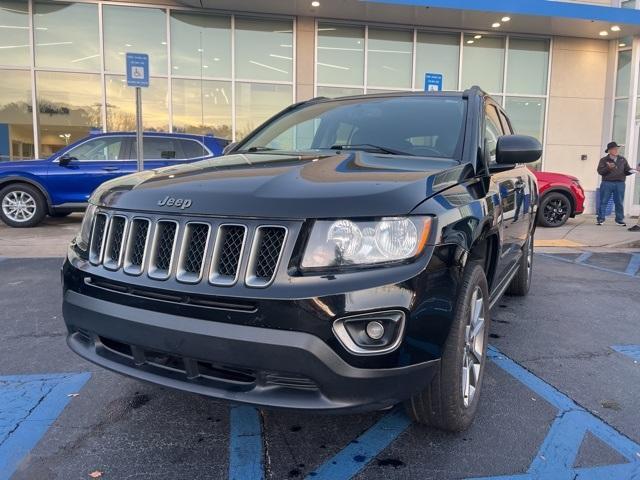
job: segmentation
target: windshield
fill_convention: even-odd
[[[399,154],[454,159],[459,160],[465,114],[465,102],[462,98],[450,97],[407,96],[403,97],[381,97],[340,99],[303,106],[292,111],[275,120],[239,145],[239,152],[281,151],[294,152],[306,152],[320,150],[366,150],[395,155]]]

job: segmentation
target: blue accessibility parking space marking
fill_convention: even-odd
[[[66,374],[27,375],[13,376],[0,376],[0,480],[6,480],[12,475],[25,455],[34,447],[50,426],[60,414],[71,399],[71,395],[77,393],[90,377],[90,373]]]
[[[635,361],[640,362],[640,345],[619,345],[615,346],[610,347],[616,351],[634,359]]]
[[[636,253],[631,256],[631,257],[628,264],[626,269],[625,272],[627,275],[635,276],[640,270],[640,253]]]
[[[230,436],[229,469],[228,479],[233,480],[259,480],[263,478],[263,472],[262,431],[259,411],[253,407],[243,406],[236,406],[231,408],[230,417]]]
[[[558,414],[548,434],[526,473],[520,474],[485,478],[484,480],[509,479],[528,479],[532,480],[547,479],[561,480],[566,479],[620,479],[640,478],[640,445],[623,435],[583,408],[559,391],[490,346],[488,354],[496,364],[558,409]],[[608,446],[622,455],[629,463],[585,468],[574,467],[577,456],[585,436],[589,431]]]
[[[575,265],[579,265],[601,271],[634,278],[638,278],[636,274],[640,268],[640,254],[633,254],[630,259],[625,271],[621,271],[587,263],[587,261],[593,256],[593,252],[584,252],[575,259],[571,259],[565,258],[558,254],[537,253],[536,255]]]

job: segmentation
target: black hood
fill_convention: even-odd
[[[104,206],[130,210],[241,217],[294,218],[323,218],[402,215],[408,213],[420,202],[471,175],[471,167],[452,160],[374,154],[358,151],[330,155],[252,154],[239,154],[130,175],[104,184],[93,194],[92,203]]]

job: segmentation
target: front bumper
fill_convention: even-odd
[[[424,388],[430,381],[439,365],[438,359],[392,368],[359,368],[349,364],[321,339],[307,332],[274,329],[197,319],[170,313],[154,312],[93,297],[65,288],[63,311],[69,333],[67,341],[71,349],[84,358],[111,370],[137,378],[170,387],[226,400],[263,406],[328,411],[371,410],[398,403]]]

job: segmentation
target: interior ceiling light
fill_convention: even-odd
[[[619,47],[626,47],[626,43],[619,43]]]
[[[621,30],[620,26],[616,25],[611,26],[611,31],[615,32],[619,32]]]
[[[318,1],[312,1],[311,4],[312,7],[316,8],[320,6],[320,2]]]
[[[492,24],[492,28],[498,28],[502,25],[498,22],[496,22]]]
[[[600,36],[608,36],[608,32],[605,30],[601,31],[599,33]]]
[[[473,44],[474,42],[474,40],[467,40],[467,42],[465,43],[469,44]]]
[[[479,35],[475,35],[474,38],[477,39],[481,39],[482,37],[482,35],[478,34]]]
[[[504,22],[508,22],[512,19],[508,16],[503,16],[505,17],[502,17],[501,21]]]

